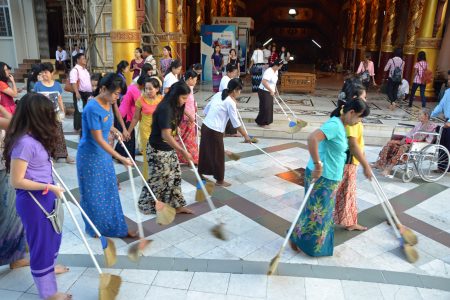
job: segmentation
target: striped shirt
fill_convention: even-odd
[[[417,62],[414,66],[415,71],[416,69],[416,74],[414,78],[413,82],[418,84],[422,84],[422,81],[424,72],[428,67],[428,65],[426,61],[419,61],[421,62]]]

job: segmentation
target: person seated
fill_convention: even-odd
[[[397,95],[398,100],[402,101],[409,98],[409,93],[410,87],[409,83],[406,79],[402,79],[402,81],[399,87]]]
[[[382,149],[380,152],[378,160],[374,163],[372,167],[382,170],[382,174],[385,176],[389,175],[392,170],[404,153],[406,153],[410,150],[412,142],[423,142],[432,143],[435,136],[434,135],[420,134],[415,134],[418,132],[427,132],[434,133],[436,129],[436,124],[430,121],[430,111],[424,107],[418,115],[419,122],[411,131],[407,133],[403,139],[399,140],[394,139],[389,141]]]

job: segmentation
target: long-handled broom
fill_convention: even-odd
[[[131,187],[133,199],[137,220],[138,231],[139,237],[139,243],[135,243],[130,246],[128,250],[128,255],[129,259],[135,262],[139,260],[140,255],[143,251],[152,241],[145,239],[143,230],[142,221],[137,202],[137,195],[135,186],[134,181],[134,177],[132,172],[132,168],[128,165],[128,171]]]
[[[293,172],[296,176],[301,177],[301,174],[295,170],[285,165],[280,161],[270,154],[268,153],[264,150],[254,143],[252,141],[251,145],[252,145],[261,152],[269,157],[282,167],[288,170],[289,171]],[[237,112],[238,116],[241,121],[242,122],[244,131],[248,134],[248,132],[240,114],[239,110],[237,110]]]
[[[293,134],[298,132],[305,126],[300,126],[303,125],[299,123],[295,120],[294,120],[288,115],[283,107],[280,103],[276,96],[272,97],[281,109],[284,115],[285,115],[289,122],[288,121],[289,132]]]
[[[89,217],[74,196],[70,190],[52,165],[52,170],[54,175],[56,176],[58,180],[69,195],[74,205],[77,206],[80,211],[85,219],[87,221],[98,237],[100,239],[104,253],[105,261],[105,266],[109,267],[113,266],[117,261],[116,248],[113,240],[102,235]]]
[[[307,122],[302,120],[299,118],[297,116],[293,110],[290,107],[285,100],[282,99],[277,89],[275,93],[275,97],[277,97],[279,101],[285,105],[296,121],[297,125],[298,126],[302,128],[306,126],[307,126]]]
[[[63,201],[66,205],[66,207],[78,230],[90,256],[100,276],[99,281],[99,300],[111,300],[115,299],[119,292],[121,284],[121,277],[107,273],[103,273],[85,237],[80,226],[73,213],[64,194],[62,194]]]
[[[400,247],[402,248],[407,260],[411,263],[413,263],[417,261],[419,257],[417,252],[414,247],[406,242],[400,233],[396,225],[393,221],[392,217],[386,206],[387,206],[383,198],[382,194],[382,190],[381,186],[377,185],[376,180],[374,175],[375,180],[371,180],[372,186],[380,201],[382,207],[394,232],[395,236],[396,236],[400,243]]]
[[[294,219],[289,229],[281,247],[276,256],[270,261],[269,268],[267,275],[271,275],[274,274],[277,268],[280,261],[282,255],[295,227],[300,216],[309,198],[314,186],[315,182],[315,180],[313,180],[310,185],[305,196],[303,201],[300,206]]]
[[[217,209],[216,208],[212,200],[210,195],[207,190],[204,183],[199,174],[197,169],[191,159],[189,162],[192,170],[194,173],[197,179],[199,185],[205,197],[210,208],[210,210],[214,212],[216,217],[217,223],[211,230],[211,233],[217,238],[223,240],[227,240],[227,237],[225,235],[223,227],[224,227],[224,223],[223,223],[218,215]],[[188,150],[187,149],[179,133],[178,132],[178,136],[182,145],[185,150],[186,151]]]
[[[391,214],[393,219],[395,222],[404,240],[409,244],[414,246],[418,243],[418,239],[415,233],[401,223],[393,207],[385,193],[376,177],[373,175],[374,180],[377,186],[378,186],[387,208]]]
[[[130,159],[139,175],[143,181],[147,189],[150,193],[155,202],[156,214],[157,215],[156,219],[158,224],[163,225],[167,225],[173,222],[175,218],[176,213],[176,209],[167,204],[163,202],[158,200],[145,179],[137,165],[120,137],[119,136],[118,140]]]

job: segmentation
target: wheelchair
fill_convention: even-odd
[[[403,182],[411,182],[416,176],[427,182],[435,182],[439,180],[445,175],[449,168],[450,164],[450,155],[448,150],[444,146],[440,145],[440,142],[443,126],[438,126],[435,132],[426,132],[420,131],[414,134],[412,138],[413,141],[408,152],[403,154],[399,159],[396,166],[395,165],[393,175],[388,176],[393,179],[398,171],[403,173],[402,178]],[[401,139],[402,135],[395,134],[397,130],[402,127],[413,128],[414,125],[400,123],[394,127],[391,139]],[[434,138],[432,143],[422,142],[414,142],[416,135],[432,135]],[[439,170],[445,170],[445,172],[440,172]]]

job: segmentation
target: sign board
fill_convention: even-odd
[[[212,20],[212,25],[234,25],[240,28],[246,28],[252,30],[254,29],[254,21],[252,18],[246,17],[213,17]]]

